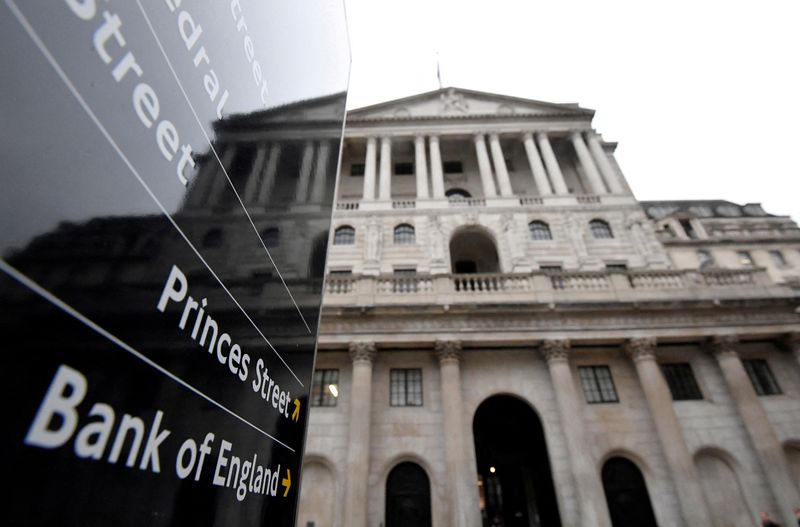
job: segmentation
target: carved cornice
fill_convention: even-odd
[[[718,335],[711,337],[708,342],[708,348],[713,354],[719,358],[726,357],[738,357],[738,354],[735,347],[739,340],[738,335],[728,334],[726,335]]]
[[[461,341],[455,340],[435,340],[434,347],[436,356],[441,364],[456,362],[457,364],[461,360],[462,345]]]
[[[353,364],[360,363],[372,364],[376,355],[376,348],[374,342],[364,341],[352,342],[349,345],[349,353]]]
[[[625,345],[625,350],[634,362],[638,362],[648,360],[655,360],[656,356],[657,343],[657,339],[653,337],[646,337],[644,338],[634,338],[627,341]]]
[[[539,349],[546,361],[550,364],[560,362],[567,362],[571,344],[568,339],[561,339],[557,340],[547,340],[543,341]]]

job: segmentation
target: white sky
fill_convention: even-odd
[[[346,0],[352,56],[349,109],[436,89],[436,55],[438,50],[443,84],[552,102],[575,102],[597,111],[593,125],[607,141],[618,141],[617,158],[638,199],[725,199],[740,203],[760,202],[769,213],[789,215],[800,220],[800,1],[763,0],[758,2],[678,0],[666,2],[620,1],[539,0],[482,2],[463,0]]]

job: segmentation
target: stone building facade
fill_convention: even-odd
[[[488,526],[755,525],[761,510],[789,525],[800,500],[800,230],[790,218],[770,215],[757,206],[723,202],[638,202],[614,159],[614,146],[592,128],[593,111],[571,104],[557,104],[449,88],[349,112],[345,134],[331,239],[298,521],[300,527]]]

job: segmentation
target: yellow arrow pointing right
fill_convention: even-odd
[[[291,486],[291,476],[290,471],[287,467],[286,472],[286,478],[282,478],[282,484],[285,488],[284,492],[283,497],[287,497],[289,490]]]
[[[299,418],[300,408],[300,402],[297,398],[296,400],[295,398],[294,403],[295,406],[292,415],[292,420],[296,422],[297,422]]]

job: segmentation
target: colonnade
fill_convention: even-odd
[[[625,190],[618,174],[609,160],[596,133],[575,130],[568,134],[576,153],[590,192],[595,195],[622,194]],[[524,133],[516,136],[524,146],[535,188],[540,196],[566,195],[570,193],[558,160],[551,145],[551,133],[541,131]],[[484,198],[513,197],[514,193],[502,147],[500,134],[479,132],[472,136]],[[416,182],[416,194],[418,199],[444,199],[445,193],[440,138],[439,134],[414,135],[414,162]],[[386,201],[391,200],[392,164],[392,145],[396,138],[387,136],[377,137],[366,137],[366,148],[362,200],[367,201]]]
[[[634,363],[677,495],[683,520],[688,526],[705,527],[713,523],[703,493],[697,468],[675,411],[671,393],[657,363],[657,340],[649,337],[630,339],[624,345],[624,350]],[[476,484],[474,443],[470,440],[462,397],[461,372],[462,350],[460,341],[436,341],[433,348],[440,366],[444,450],[447,477],[448,525],[455,527],[478,527],[480,523],[479,499]],[[538,349],[547,362],[568,453],[572,481],[576,490],[579,525],[607,527],[611,524],[598,465],[587,447],[593,441],[581,418],[581,396],[570,366],[570,340],[546,340]],[[740,417],[751,440],[773,496],[788,522],[792,510],[800,501],[800,495],[788,471],[781,443],[746,373],[736,348],[738,339],[730,334],[709,339],[708,347],[717,360],[728,390],[735,402]],[[370,458],[370,421],[372,390],[372,367],[377,354],[373,342],[354,342],[349,346],[353,367],[348,445],[344,525],[358,527],[367,526],[368,479]],[[800,342],[796,336],[790,342],[800,360]]]

